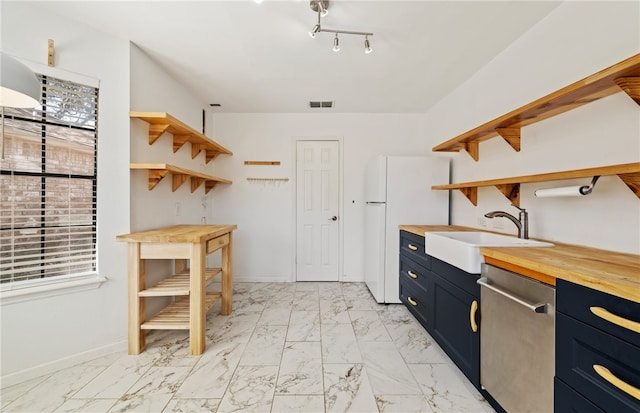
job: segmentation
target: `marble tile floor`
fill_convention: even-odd
[[[202,412],[313,413],[317,412],[408,413],[490,413],[494,411],[408,311],[403,305],[378,305],[363,283],[235,283],[234,288],[234,310],[230,316],[219,316],[219,304],[208,313],[206,351],[200,356],[188,356],[188,331],[150,331],[147,337],[147,350],[138,356],[114,354],[3,389],[0,394],[2,412]]]

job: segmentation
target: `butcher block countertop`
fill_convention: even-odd
[[[532,247],[484,247],[479,250],[485,257],[485,262],[528,276],[553,285],[556,279],[561,279],[624,298],[640,303],[640,255],[612,251],[561,243],[551,241],[555,246],[542,248]],[[484,231],[480,229],[456,226],[416,225],[399,225],[400,229],[423,237],[426,232],[455,231]]]
[[[157,243],[161,242],[168,243],[200,243],[206,238],[213,238],[230,232],[237,229],[237,225],[177,225],[166,227],[116,236],[117,241],[142,242]]]

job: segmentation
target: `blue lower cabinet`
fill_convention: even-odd
[[[447,263],[427,255],[424,251],[424,238],[401,230],[400,235],[400,282],[400,299],[470,381],[480,390],[480,348],[479,319],[480,287],[476,283],[479,275],[467,273]],[[470,321],[472,314],[477,328],[473,331]]]
[[[480,388],[480,350],[479,317],[479,287],[475,282],[477,276],[465,273],[460,275],[460,270],[445,263],[440,262],[441,273],[434,273],[433,284],[433,319],[430,333],[438,343],[476,388]],[[465,276],[465,283],[477,286],[476,295],[470,294],[467,290],[451,283],[447,276],[454,272],[458,277]],[[471,322],[472,317],[477,327],[475,332]],[[438,260],[434,259],[434,265]]]
[[[571,395],[565,390],[558,392],[558,382],[566,386],[600,410],[588,410],[589,405],[583,403],[584,410],[565,410],[569,411],[584,412],[640,413],[640,346],[637,345],[640,334],[626,327],[625,319],[634,323],[640,322],[640,304],[560,280],[558,280],[556,292],[557,296],[556,331],[556,387],[555,402],[556,406],[569,406],[575,395]],[[558,413],[566,411],[555,407]]]
[[[554,411],[557,413],[607,413],[588,400],[556,377],[554,381]]]
[[[424,328],[428,330],[428,326],[431,319],[430,312],[427,306],[431,305],[432,301],[429,297],[429,293],[427,290],[417,286],[415,282],[406,279],[406,277],[401,277],[400,282],[400,299],[421,324]]]

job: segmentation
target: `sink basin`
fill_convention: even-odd
[[[425,252],[432,256],[459,268],[469,273],[479,274],[481,271],[481,265],[484,261],[484,256],[480,255],[480,247],[552,247],[552,243],[545,242],[528,239],[522,239],[512,236],[483,232],[464,231],[460,232],[453,231],[451,232],[425,232]]]

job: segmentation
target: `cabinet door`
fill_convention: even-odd
[[[640,400],[627,391],[633,392],[632,388],[640,389],[640,348],[634,345],[574,319],[561,313],[556,313],[556,376],[569,385],[599,407],[609,412],[624,413],[635,413],[640,412]]]
[[[640,303],[634,302],[562,280],[557,280],[556,290],[557,300],[557,311],[568,315],[580,321],[613,335],[634,345],[640,347],[640,332],[634,331],[640,323]]]
[[[409,257],[413,260],[427,269],[431,269],[431,257],[425,253],[425,238],[406,231],[400,231],[400,244],[399,248],[401,256]]]
[[[479,389],[480,383],[480,340],[479,329],[475,332],[471,329],[470,314],[473,303],[479,304],[479,299],[475,297],[438,276],[434,276],[434,285],[433,289],[434,309],[432,334],[443,349],[475,386]],[[476,314],[475,320],[479,319]]]
[[[558,413],[606,413],[563,382],[557,378],[554,379],[554,411]]]

